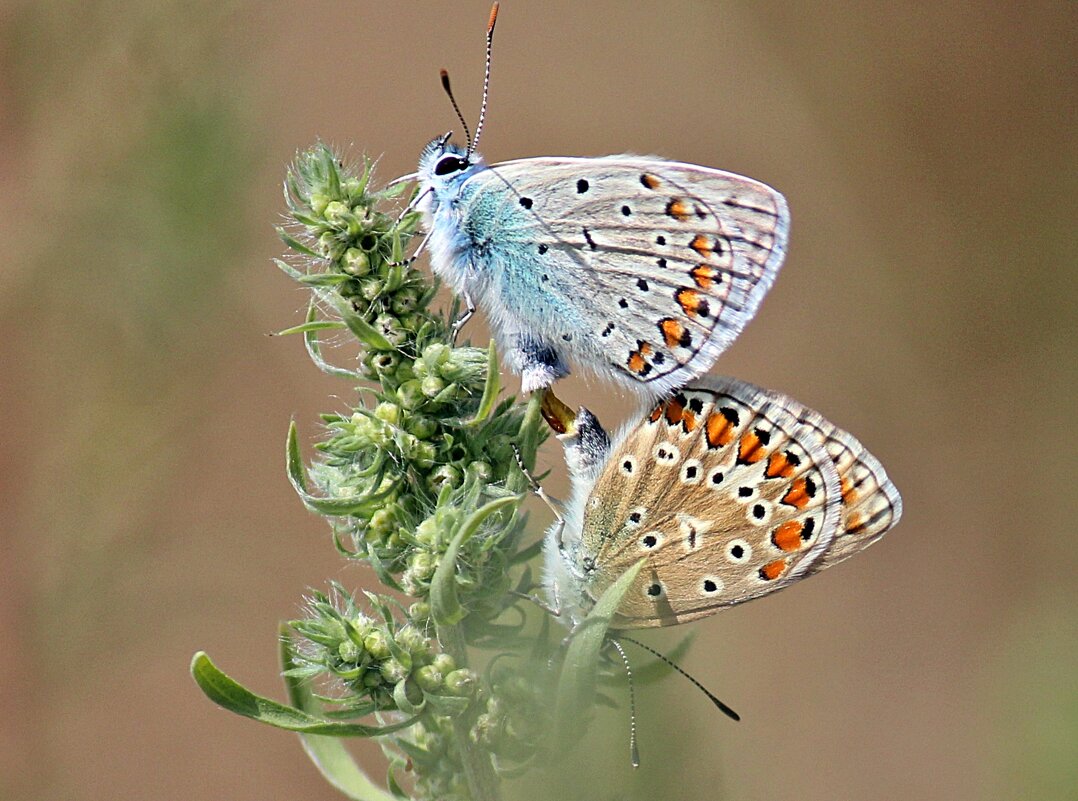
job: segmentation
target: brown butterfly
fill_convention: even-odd
[[[545,584],[550,601],[575,624],[583,618],[605,589],[642,559],[643,567],[622,601],[610,627],[618,629],[676,625],[776,591],[851,556],[881,538],[901,517],[901,497],[879,462],[854,437],[788,396],[731,378],[698,380],[610,438],[587,408],[575,415],[549,392],[544,398],[544,414],[563,442],[574,488],[563,516],[548,533],[545,545]]]

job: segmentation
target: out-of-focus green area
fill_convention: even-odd
[[[754,323],[716,369],[789,392],[855,433],[879,456],[905,496],[906,518],[882,543],[849,563],[788,591],[701,622],[685,666],[745,716],[734,726],[676,676],[642,690],[638,708],[643,768],[629,770],[625,708],[603,715],[586,753],[544,781],[553,798],[1066,798],[1078,782],[1075,664],[1074,413],[1076,12],[1066,4],[1022,6],[989,3],[880,8],[877,4],[506,2],[501,9],[484,154],[493,161],[526,156],[648,152],[748,173],[785,191],[795,219],[788,263]],[[335,577],[351,587],[372,579],[337,559],[323,525],[304,513],[284,478],[283,443],[290,416],[311,436],[320,410],[340,409],[351,388],[315,372],[297,340],[265,336],[297,322],[306,300],[272,265],[284,167],[295,151],[320,137],[353,153],[383,154],[381,178],[410,172],[424,142],[456,124],[435,76],[446,65],[470,120],[478,107],[486,0],[460,4],[15,2],[0,10],[0,237],[6,246],[0,278],[4,419],[0,647],[8,665],[0,694],[0,798],[333,798],[292,737],[224,714],[204,700],[185,672],[191,653],[202,648],[261,693],[278,695],[276,621],[293,615],[305,588]],[[563,394],[615,422],[630,408],[606,386],[572,380]],[[552,493],[565,495],[559,451],[552,442],[545,453]],[[684,632],[661,632],[647,642],[669,648]],[[381,773],[377,749],[359,746],[364,763]]]

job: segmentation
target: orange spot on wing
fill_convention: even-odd
[[[781,500],[782,503],[793,506],[799,509],[803,509],[809,503],[810,497],[808,481],[804,478],[798,478],[793,483],[791,488]]]
[[[663,404],[659,403],[651,412],[649,417],[649,421],[653,423],[658,421],[663,414]]]
[[[642,341],[638,343],[639,347],[639,351],[642,356],[646,356],[650,355],[653,351],[652,346],[647,342]]]
[[[700,264],[692,270],[690,274],[699,288],[706,291],[710,289],[712,285],[721,274],[718,269],[706,264]]]
[[[627,364],[628,367],[632,372],[640,374],[644,372],[647,364],[642,355],[639,351],[631,351]]]
[[[859,494],[848,476],[841,477],[841,488],[843,503],[848,506],[853,504],[859,496]]]
[[[787,477],[791,477],[794,471],[794,466],[789,460],[784,452],[776,451],[769,458],[767,467],[765,473],[766,478]]]
[[[666,212],[669,216],[673,217],[679,221],[683,222],[689,219],[690,215],[690,211],[688,206],[682,199],[674,199],[669,202],[666,208]]]
[[[691,346],[691,333],[686,329],[684,325],[677,320],[672,318],[665,318],[659,322],[659,328],[668,347],[674,347],[676,346],[687,347]]]
[[[779,559],[769,563],[760,568],[759,574],[762,579],[770,581],[780,577],[787,567],[787,563],[785,559]]]
[[[670,425],[676,425],[681,422],[685,411],[685,408],[680,398],[676,397],[668,402],[665,413],[665,418]]]
[[[713,413],[708,418],[706,425],[706,436],[708,444],[711,448],[715,448],[725,446],[733,440],[734,428],[730,420],[724,415],[720,413]]]
[[[693,239],[689,246],[698,253],[701,257],[706,258],[710,257],[713,251],[713,243],[711,239],[705,235],[701,234],[697,234]]]
[[[709,313],[709,306],[707,301],[697,290],[686,287],[681,287],[675,293],[675,298],[687,315],[694,317],[698,316],[707,317]]]
[[[686,410],[683,415],[682,422],[683,429],[686,433],[690,433],[695,430],[697,423],[695,414],[693,412]]]
[[[865,525],[861,514],[854,512],[847,518],[845,526],[847,533],[855,533]]]
[[[643,174],[641,177],[641,182],[646,188],[654,190],[659,186],[659,180],[655,176],[648,174]]]
[[[801,522],[794,520],[790,520],[783,523],[774,530],[771,537],[772,543],[782,551],[789,552],[798,550],[801,546],[801,533],[804,525]]]
[[[748,464],[752,464],[761,460],[766,454],[764,450],[763,445],[755,431],[749,431],[741,437],[739,444],[738,462]]]

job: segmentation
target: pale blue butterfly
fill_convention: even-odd
[[[593,158],[530,158],[488,166],[474,149],[481,133],[489,86],[491,44],[497,7],[495,3],[487,33],[487,66],[479,127],[465,149],[449,142],[449,133],[432,141],[422,152],[417,175],[433,271],[468,301],[469,313],[476,303],[486,314],[498,344],[510,367],[521,374],[525,393],[545,387],[569,373],[569,360],[649,397],[662,396],[708,370],[752,318],[780,268],[788,239],[789,215],[783,196],[764,184],[742,176],[692,164],[628,155]],[[445,72],[442,83],[452,98]]]

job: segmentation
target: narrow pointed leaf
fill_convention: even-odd
[[[379,726],[330,721],[257,695],[236,682],[218,669],[204,652],[197,652],[193,658],[190,670],[195,681],[211,701],[230,711],[280,729],[308,734],[316,734],[337,737],[368,737],[388,734],[408,727],[416,723],[414,718]]]
[[[468,426],[475,426],[487,419],[493,409],[500,389],[500,375],[495,342],[491,340],[488,349],[487,375],[482,398],[474,417],[468,422]]]
[[[605,641],[610,623],[625,594],[642,568],[644,561],[640,560],[623,574],[619,579],[606,589],[587,616],[574,630],[567,650],[558,685],[556,716],[559,731],[564,735],[563,742],[568,746],[582,733],[587,711],[595,701],[598,660]]]

